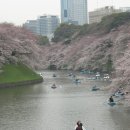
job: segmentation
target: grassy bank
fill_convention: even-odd
[[[6,64],[8,65],[4,65],[2,68],[3,71],[0,75],[0,83],[15,83],[23,81],[34,80],[41,79],[41,76],[38,74],[37,74],[32,70],[26,66],[22,64],[16,64],[18,65],[10,64]]]

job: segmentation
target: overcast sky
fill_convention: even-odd
[[[13,23],[17,25],[21,25],[27,20],[36,19],[37,17],[37,16],[45,14],[59,15],[60,17],[60,0],[0,0],[0,22],[9,22]],[[130,7],[130,0],[88,0],[88,7],[89,11],[101,7],[108,5],[114,5],[118,8],[119,7]]]

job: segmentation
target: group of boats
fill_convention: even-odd
[[[69,73],[68,76],[71,77],[72,77],[74,83],[77,84],[81,83],[81,80],[75,77],[77,76],[72,73]],[[54,84],[50,87],[53,89],[56,89],[57,88],[56,84]],[[58,76],[55,74],[53,74],[52,77],[54,77],[54,78]]]
[[[117,105],[117,101],[114,101],[113,97],[119,98],[120,96],[122,98],[126,93],[123,92],[119,90],[115,92],[109,99],[107,103],[109,105],[113,107],[113,106]],[[72,77],[74,83],[78,84],[81,83],[81,80],[78,78],[75,77],[77,76],[72,73],[69,73],[68,76],[71,77]],[[96,85],[94,85],[91,89],[91,91],[99,91],[100,89],[101,88]],[[51,86],[52,89],[56,89],[57,87],[55,83]],[[53,74],[52,77],[54,77],[54,78],[58,76],[55,74]]]
[[[71,77],[74,83],[77,84],[81,83],[81,79],[77,78],[78,77],[74,74],[72,73],[69,73],[68,76]]]
[[[71,77],[72,77],[74,83],[77,84],[81,83],[81,80],[75,77],[77,76],[72,73],[69,73],[68,76]],[[53,84],[51,87],[52,89],[56,89],[57,88],[56,84]],[[54,73],[54,74],[51,76],[55,78],[56,77],[58,76]]]
[[[108,101],[107,100],[107,104],[111,106],[112,107],[118,104],[120,100],[121,101],[123,98],[124,100],[124,95],[128,93],[125,93],[119,90],[117,91],[111,96],[110,97]],[[97,87],[96,85],[94,86],[93,86],[91,90],[94,91],[99,91],[100,89],[100,87]],[[118,100],[115,100],[116,97]]]
[[[50,87],[53,89],[56,89],[57,88],[56,84],[54,84]],[[55,73],[51,76],[53,77],[57,77],[57,75]]]
[[[107,103],[111,106],[114,106],[118,104],[119,102],[120,101],[125,98],[125,95],[129,93],[128,92],[124,92],[123,89],[124,88],[121,88],[117,89],[114,93],[109,99],[109,103]],[[114,100],[115,97],[116,100]],[[111,99],[112,99],[112,100],[111,101]]]

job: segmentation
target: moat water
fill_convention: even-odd
[[[44,77],[44,82],[36,85],[27,86],[11,88],[0,89],[0,130],[74,130],[75,125],[78,120],[81,120],[84,126],[89,130],[130,130],[130,112],[125,110],[123,105],[111,107],[107,105],[107,101],[110,95],[111,94],[101,91],[97,91],[95,92],[91,91],[92,86],[96,85],[100,87],[105,87],[110,83],[99,81],[95,81],[87,80],[85,75],[76,74],[81,80],[81,84],[76,85],[73,81],[71,77],[68,76],[68,72],[62,71],[53,72],[51,71],[41,71]],[[51,86],[54,82],[57,86],[57,89],[52,89]],[[58,76],[54,78],[53,75],[54,73]]]

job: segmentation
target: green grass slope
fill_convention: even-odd
[[[0,83],[16,83],[21,81],[25,81],[32,80],[41,79],[41,76],[38,74],[37,74],[32,70],[26,66],[22,64],[16,64],[18,65],[10,64],[6,64],[8,65],[4,65],[2,69],[3,71],[0,75]]]

